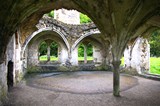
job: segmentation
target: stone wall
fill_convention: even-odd
[[[8,69],[7,65],[8,67],[8,62],[11,61],[14,63],[13,70],[13,77],[14,75],[13,79],[14,85],[16,81],[15,78],[15,45],[16,45],[15,41],[16,43],[15,38],[15,34],[14,34],[11,39],[7,47],[6,56],[7,57],[5,63],[4,61],[1,65],[0,63],[0,105],[2,105],[1,101],[5,101],[7,98],[8,87],[7,84],[7,77]]]
[[[71,24],[80,24],[80,13],[78,11],[74,10],[58,9],[60,10],[54,10],[54,19],[55,19],[64,23]]]
[[[7,77],[6,79],[7,75],[7,63],[5,62],[1,64],[0,65],[0,105],[2,105],[2,103],[6,98],[7,100],[7,89],[8,91],[7,82]]]
[[[133,45],[129,45],[126,49],[124,53],[124,60],[125,68],[129,70],[137,70],[137,71],[139,74],[144,73],[149,73],[150,65],[150,60],[149,62],[150,56],[150,47],[147,39],[143,38],[137,38],[134,44]]]
[[[101,65],[102,64],[102,60],[101,49],[96,46],[93,46],[93,56],[94,60],[92,60],[96,63],[94,64]]]

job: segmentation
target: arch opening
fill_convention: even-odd
[[[39,49],[39,61],[41,62],[45,61],[50,62],[54,62],[58,60],[58,50],[59,46],[58,48],[59,44],[58,46],[57,42],[54,41],[48,42],[46,40],[44,41],[41,43],[40,42]]]
[[[92,44],[88,42],[89,43],[81,43],[78,47],[78,60],[79,64],[86,64],[93,63],[93,48]]]
[[[13,77],[14,73],[13,75],[14,67],[14,63],[10,60],[8,63],[8,67],[7,76],[7,80],[8,90],[9,90],[13,87],[14,81],[14,75]]]

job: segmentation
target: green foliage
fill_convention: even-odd
[[[84,45],[82,44],[81,43],[78,49],[78,57],[84,57]],[[93,53],[93,48],[91,44],[89,43],[87,46],[87,56],[92,57]]]
[[[150,60],[150,73],[155,74],[160,74],[160,58],[151,57]]]
[[[89,23],[93,21],[86,15],[81,13],[80,13],[80,23]]]
[[[40,56],[48,54],[47,53],[47,45],[45,41],[40,44],[39,49]]]
[[[150,42],[150,52],[151,56],[154,56],[159,57],[160,55],[160,42],[159,44],[160,40],[160,30],[158,30],[154,31],[151,35],[150,40],[149,44]]]
[[[87,56],[88,56],[92,57],[93,55],[93,48],[91,44],[89,43],[87,46]]]
[[[124,66],[124,57],[122,57],[121,60],[121,66]]]
[[[92,59],[93,61],[93,57],[87,56],[87,60],[91,61]],[[84,61],[84,57],[78,57],[79,62],[80,61]]]
[[[47,55],[42,55],[44,56],[40,56],[39,60],[42,61],[47,61]],[[52,56],[50,56],[50,60],[53,61],[57,61],[58,59],[58,57]]]
[[[52,42],[50,46],[50,52],[51,56],[53,56],[57,57],[58,55],[58,44],[56,42]],[[48,47],[46,42],[45,41],[41,43],[39,47],[39,50],[40,56],[48,54],[47,53],[47,47]]]
[[[50,52],[51,56],[59,57],[58,56],[58,44],[56,42],[52,42],[50,46],[51,50],[51,54]]]
[[[49,12],[48,15],[50,17],[54,17],[54,10],[53,10]]]
[[[84,49],[83,44],[80,44],[79,48],[78,49],[78,57],[83,57],[84,55]]]

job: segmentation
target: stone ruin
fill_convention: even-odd
[[[124,52],[125,63],[124,67],[130,70],[135,70],[140,74],[149,72],[149,45],[145,35],[149,35],[152,31],[160,27],[159,19],[160,20],[159,14],[160,16],[159,9],[160,1],[156,0],[150,1],[136,0],[130,1],[126,0],[122,1],[104,0],[98,1],[94,0],[90,1],[84,0],[69,0],[33,1],[29,0],[27,1],[14,1],[14,4],[10,1],[5,1],[0,4],[1,9],[0,28],[0,48],[1,46],[0,53],[0,97],[5,98],[7,94],[7,73],[11,70],[13,77],[13,85],[20,81],[26,71],[25,70],[28,66],[28,64],[32,64],[33,66],[38,64],[37,46],[36,44],[45,39],[45,34],[48,39],[56,39],[59,43],[61,49],[59,51],[59,60],[60,64],[66,64],[67,60],[73,66],[78,66],[77,57],[77,48],[80,42],[92,42],[93,48],[94,66],[98,66],[100,65],[105,66],[107,65],[112,67],[114,76],[114,90],[113,94],[118,97],[120,93],[119,89],[120,81],[119,83],[120,60]],[[92,19],[94,23],[87,24],[83,25],[79,25],[79,18],[77,21],[69,20],[76,23],[72,24],[64,20],[67,24],[62,22],[56,21],[47,17],[42,17],[43,14],[51,10],[56,9],[61,9],[61,8],[72,9],[77,10],[88,15]],[[68,13],[64,9],[60,13]],[[76,18],[80,15],[74,11],[76,15],[75,18]],[[71,14],[67,17],[72,17],[75,15]],[[13,65],[8,65],[10,61]],[[56,15],[58,19],[60,15]],[[38,39],[37,34],[39,37]]]

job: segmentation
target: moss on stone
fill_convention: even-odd
[[[7,101],[7,88],[0,84],[0,106],[5,102]]]
[[[135,76],[138,75],[139,75],[137,71],[135,70],[137,69],[123,69],[122,68],[121,73],[124,73]]]

